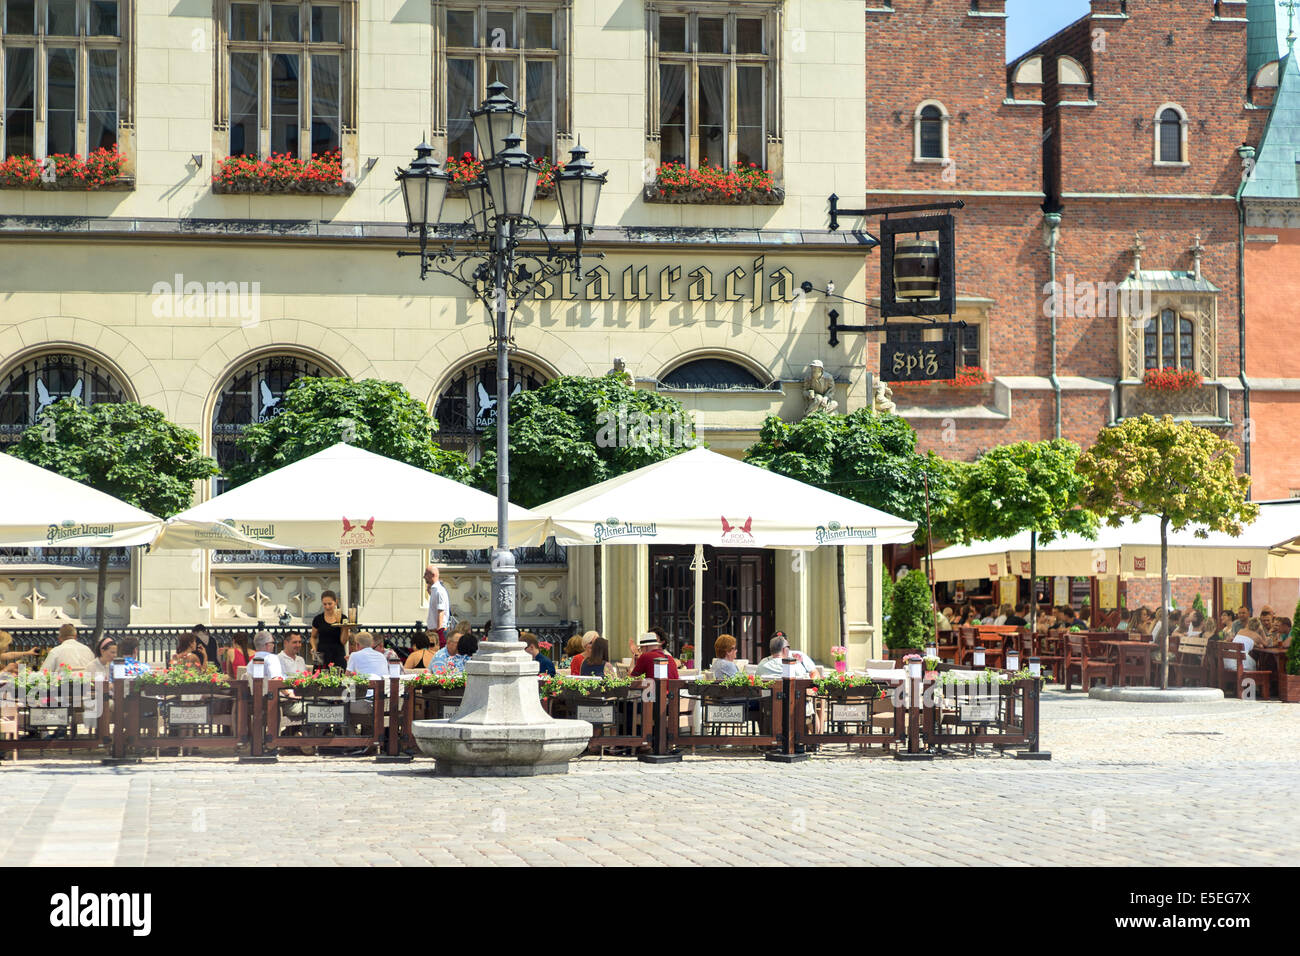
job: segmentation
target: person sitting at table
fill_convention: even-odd
[[[139,644],[138,638],[131,636],[125,636],[119,641],[118,652],[118,660],[125,666],[126,676],[133,677],[150,672],[152,666],[137,659]]]
[[[1251,617],[1232,639],[1231,643],[1239,644],[1244,649],[1244,670],[1258,669],[1252,652],[1256,644],[1262,641],[1263,626],[1259,618]],[[1231,671],[1236,671],[1236,660],[1224,660],[1224,668]]]
[[[115,639],[109,636],[103,636],[97,646],[97,656],[91,670],[93,676],[107,680],[111,679],[111,666],[116,657],[118,648]]]
[[[170,658],[169,667],[186,666],[201,667],[206,663],[197,649],[197,643],[195,635],[191,633],[182,634],[178,639],[176,652]]]
[[[388,660],[383,654],[374,649],[374,635],[367,631],[361,631],[356,634],[356,642],[359,648],[349,656],[346,663],[346,670],[351,673],[368,675],[373,678],[385,679],[388,675]]]
[[[76,626],[68,622],[60,626],[59,635],[60,643],[47,654],[41,668],[44,671],[54,671],[63,666],[76,673],[83,673],[90,670],[95,660],[95,653],[88,647],[79,641]]]
[[[1244,605],[1237,609],[1236,617],[1233,623],[1232,629],[1234,634],[1238,632],[1247,625],[1250,619],[1250,612]]]
[[[16,651],[12,650],[14,639],[9,632],[0,630],[0,667],[19,663],[25,658],[33,658],[38,653],[35,648],[24,651]]]
[[[259,661],[263,662],[265,680],[281,679],[285,676],[281,659],[274,651],[274,638],[268,631],[260,630],[254,636],[252,642],[254,653],[246,669],[246,676],[252,687],[252,661]]]
[[[205,662],[218,663],[221,658],[220,650],[217,642],[205,625],[197,624],[191,629],[196,637],[196,643],[204,658]]]
[[[232,639],[231,644],[226,650],[223,656],[223,663],[227,674],[233,678],[238,677],[238,669],[246,666],[254,654],[248,635],[238,632]]]
[[[1272,646],[1289,649],[1291,644],[1291,637],[1292,623],[1291,619],[1282,617],[1276,617],[1273,636],[1276,643]]]
[[[614,668],[609,659],[609,647],[608,642],[605,638],[597,637],[592,642],[585,653],[580,676],[610,677],[615,676]]]
[[[788,657],[795,659],[794,677],[819,680],[820,672],[815,662],[811,657],[793,649],[784,635],[779,632],[769,643],[770,655],[759,661],[757,675],[766,678],[779,678],[784,676],[783,660]]]
[[[581,639],[582,651],[573,657],[570,664],[570,675],[577,676],[581,674],[581,668],[588,651],[595,639],[600,636],[598,632],[594,630],[590,630],[583,634]]]
[[[1258,617],[1261,623],[1263,629],[1261,633],[1267,638],[1271,635],[1275,618],[1274,612],[1271,606],[1265,605],[1259,613]]]
[[[1234,632],[1233,626],[1234,622],[1233,614],[1229,610],[1225,609],[1219,613],[1217,620],[1218,625],[1217,630],[1218,634],[1224,635],[1223,640],[1229,639]]]
[[[1009,614],[1003,623],[1009,626],[1022,627],[1026,627],[1028,622],[1025,616],[1028,610],[1028,605],[1024,603],[1020,603],[1015,606],[1013,613]]]
[[[1115,620],[1114,629],[1123,632],[1129,631],[1132,617],[1131,612],[1126,608],[1120,608],[1115,615]]]
[[[303,674],[307,671],[306,661],[300,654],[302,647],[302,635],[297,632],[291,632],[285,639],[282,651],[278,655],[283,673],[287,676]]]
[[[721,634],[715,641],[715,657],[712,663],[712,677],[717,680],[738,674],[742,668],[736,663],[737,649],[737,642],[734,636],[727,634]]]
[[[451,659],[457,655],[459,644],[462,638],[468,636],[467,632],[463,631],[458,627],[447,638],[447,643],[436,652],[429,663],[428,670],[432,672],[442,672],[448,670],[451,666]]]
[[[638,648],[641,652],[637,658],[629,676],[634,678],[641,677],[654,677],[654,661],[659,660],[666,660],[668,665],[668,678],[675,680],[679,678],[675,660],[662,647],[658,635],[652,632],[647,632],[641,636],[638,642]]]
[[[373,648],[379,653],[383,654],[386,659],[389,663],[397,662],[402,659],[400,654],[392,648],[387,646],[386,638],[381,634],[375,634]]]
[[[945,607],[941,613],[936,618],[936,622],[937,630],[941,633],[951,632],[953,626],[952,621],[953,612],[951,607]]]
[[[527,630],[520,632],[520,638],[526,645],[525,650],[537,663],[539,667],[539,674],[554,677],[556,673],[555,665],[551,660],[548,655],[543,652],[536,634]]]
[[[1212,615],[1205,617],[1201,631],[1206,641],[1227,639],[1222,636],[1219,620]]]
[[[461,636],[458,640],[455,653],[449,657],[447,668],[449,672],[463,673],[467,664],[477,651],[479,644],[478,638],[472,633],[468,633]]]
[[[413,650],[404,663],[404,668],[408,670],[426,670],[437,653],[431,646],[429,632],[416,632],[413,641]]]

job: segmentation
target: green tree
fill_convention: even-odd
[[[1300,638],[1300,601],[1298,601],[1292,619],[1292,628],[1290,634],[1290,644],[1287,657],[1287,674],[1300,676]]]
[[[909,572],[893,585],[891,612],[884,626],[884,639],[887,647],[896,650],[925,647],[925,642],[934,638],[934,610],[931,591],[924,572],[917,569]]]
[[[1050,543],[1065,532],[1095,537],[1099,519],[1078,504],[1087,481],[1076,471],[1081,449],[1073,443],[1060,438],[1037,442],[1023,442],[998,447],[986,452],[961,472],[956,499],[949,513],[953,533],[960,542],[1009,537],[1029,530],[1031,594],[1035,594],[1037,542]],[[1035,627],[1037,602],[1031,599],[1030,627]]]
[[[932,452],[923,456],[916,453],[917,434],[903,418],[891,415],[877,415],[865,407],[846,415],[815,413],[792,424],[770,415],[761,426],[758,441],[746,451],[746,461],[918,524],[917,542],[927,542],[927,516],[931,522],[935,538],[948,538],[952,532],[949,517],[962,464],[940,458]],[[847,639],[846,598],[842,549],[837,549],[837,573],[839,584],[841,643]]]
[[[232,488],[343,442],[457,480],[466,480],[467,468],[463,454],[442,450],[432,438],[436,425],[425,405],[398,383],[370,379],[355,381],[350,379],[305,377],[294,381],[285,392],[273,417],[248,428],[237,443],[247,459],[230,467],[228,475]]]
[[[1197,537],[1207,537],[1210,530],[1240,535],[1242,523],[1256,519],[1259,509],[1247,499],[1251,478],[1235,472],[1236,446],[1207,430],[1166,416],[1158,420],[1148,414],[1102,430],[1095,444],[1079,459],[1078,470],[1090,483],[1081,499],[1082,504],[1104,518],[1111,527],[1119,527],[1125,519],[1154,514],[1160,518],[1162,603],[1161,643],[1162,647],[1161,686],[1168,687],[1168,611],[1171,599],[1168,571],[1167,529],[1181,530],[1194,525]]]
[[[193,431],[168,421],[158,409],[134,403],[100,403],[88,407],[73,399],[63,399],[44,410],[37,423],[26,430],[10,454],[115,497],[164,519],[190,506],[196,481],[212,477],[218,471],[215,461],[201,454],[200,437]],[[105,597],[110,550],[102,547],[98,554],[98,567],[95,636],[97,641],[104,631]]]
[[[532,507],[636,469],[666,459],[695,446],[694,422],[678,401],[658,393],[634,388],[626,374],[610,373],[601,377],[565,376],[550,381],[539,388],[517,394],[510,399],[510,501],[523,507]],[[484,435],[484,454],[471,470],[469,482],[484,491],[496,492],[496,429],[492,426]]]

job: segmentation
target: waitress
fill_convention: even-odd
[[[342,643],[343,631],[343,614],[338,606],[336,593],[326,590],[321,596],[322,610],[312,621],[311,639],[320,656],[322,668],[338,667],[343,669],[346,665],[346,651]]]

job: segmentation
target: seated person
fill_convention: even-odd
[[[769,642],[770,655],[761,660],[758,665],[758,676],[765,678],[780,678],[784,675],[783,660],[788,657],[793,658],[796,662],[793,677],[817,680],[820,676],[820,672],[812,658],[791,648],[787,638],[780,631]]]
[[[374,643],[373,648],[379,653],[383,654],[389,663],[402,661],[401,655],[394,649],[386,646],[386,640],[383,635],[377,634],[374,637]]]
[[[96,658],[95,653],[87,646],[79,641],[76,626],[68,622],[60,626],[59,635],[60,643],[47,654],[41,670],[53,672],[64,666],[74,673],[87,673],[91,671]],[[190,635],[191,643],[194,635]]]
[[[539,665],[539,674],[554,677],[556,673],[555,665],[542,650],[538,636],[530,631],[525,630],[520,632],[520,638],[526,645],[525,650]]]
[[[175,667],[185,665],[196,667],[203,667],[206,662],[197,650],[197,637],[191,632],[182,635],[178,638],[177,649],[170,659],[169,667]]]
[[[448,635],[446,644],[437,651],[433,656],[428,667],[428,671],[437,672],[445,671],[450,668],[452,659],[457,655],[460,640],[465,636],[469,636],[469,632],[458,628]]]
[[[721,679],[740,673],[741,667],[736,663],[737,647],[737,642],[734,636],[727,634],[722,634],[715,641],[715,657],[712,663],[712,675],[714,679]]]
[[[461,636],[457,644],[456,653],[448,659],[448,670],[460,673],[464,672],[466,665],[477,651],[479,643],[476,637],[472,633]]]
[[[583,634],[581,640],[582,650],[572,658],[570,665],[570,674],[574,676],[580,675],[583,662],[588,651],[594,640],[600,636],[598,632],[594,630],[590,630]]]
[[[136,656],[139,648],[139,638],[127,635],[121,638],[118,647],[118,661],[125,665],[127,678],[150,672],[151,668],[149,664],[138,660]]]
[[[953,626],[952,621],[953,610],[949,607],[945,607],[936,619],[937,630],[942,633],[951,631]]]
[[[388,675],[388,660],[382,653],[374,649],[374,635],[367,631],[361,631],[356,636],[357,650],[348,656],[346,670],[352,673],[368,675],[372,678],[386,679]]]
[[[1022,603],[1016,606],[1013,613],[1008,615],[1003,624],[1018,627],[1026,627],[1028,622],[1025,616],[1028,611],[1028,606]]]
[[[437,652],[432,648],[428,631],[416,633],[413,639],[413,650],[404,663],[405,670],[421,670],[429,667]]]
[[[285,639],[283,650],[277,655],[279,659],[281,668],[284,675],[289,676],[304,674],[307,668],[304,658],[300,656],[303,644],[302,635],[297,632],[291,632]]]
[[[630,673],[630,677],[654,677],[654,661],[659,660],[666,660],[668,665],[668,678],[674,680],[678,679],[678,673],[675,660],[662,648],[659,636],[653,632],[647,632],[638,641],[639,654]]]
[[[610,677],[615,675],[613,666],[609,659],[610,650],[607,639],[600,637],[596,637],[588,648],[584,657],[580,676]]]
[[[283,665],[279,656],[274,653],[274,639],[268,631],[257,631],[253,638],[252,645],[254,653],[246,668],[246,678],[251,689],[253,680],[252,669],[252,661],[262,661],[264,668],[264,677],[267,682],[284,677]]]
[[[1264,629],[1262,623],[1258,617],[1251,617],[1243,628],[1233,637],[1231,642],[1241,646],[1244,651],[1244,670],[1256,670],[1256,663],[1251,653],[1256,645],[1262,642]],[[1236,670],[1236,660],[1224,660],[1224,668],[1231,671]]]

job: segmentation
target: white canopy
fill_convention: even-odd
[[[0,547],[119,547],[147,544],[157,535],[163,524],[161,519],[98,490],[12,456],[0,453]]]
[[[534,511],[548,518],[548,529],[561,544],[692,544],[732,547],[815,548],[822,545],[870,545],[909,541],[917,525],[804,483],[702,448],[697,448],[538,506]]]
[[[1236,536],[1210,531],[1208,538],[1197,538],[1193,528],[1168,533],[1169,574],[1174,577],[1220,577],[1241,580],[1271,577],[1300,577],[1300,502],[1271,502],[1260,504],[1260,517]],[[1037,571],[1040,576],[1076,576],[1113,575],[1158,577],[1160,573],[1160,520],[1147,516],[1127,523],[1117,529],[1102,525],[1095,541],[1069,534],[1045,545],[1040,541],[1037,548]],[[936,580],[956,580],[997,577],[1003,574],[1029,577],[1029,532],[1012,537],[945,548],[934,554]]]
[[[334,552],[365,548],[436,547],[450,549],[473,549],[496,546],[497,498],[460,483],[370,452],[340,443],[193,507],[169,519],[155,546],[163,549],[212,548],[247,549],[284,548]],[[512,547],[544,537],[545,520],[522,508],[511,505],[508,531]]]

